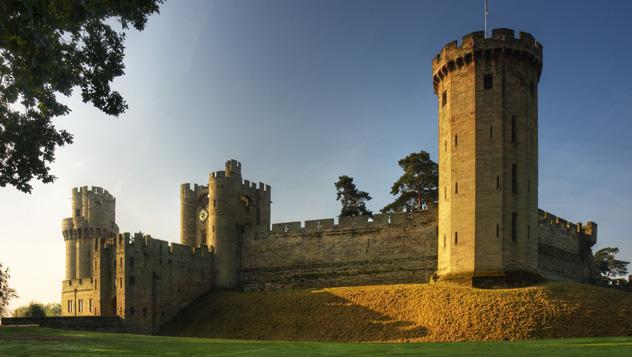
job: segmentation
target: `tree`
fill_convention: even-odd
[[[11,299],[18,297],[15,290],[9,286],[9,279],[10,277],[8,268],[3,269],[2,263],[0,263],[0,317],[4,316],[7,312],[6,309]]]
[[[43,306],[46,314],[46,316],[61,316],[61,304],[59,303],[50,303]]]
[[[430,159],[430,155],[425,151],[410,154],[398,161],[399,166],[403,169],[404,173],[391,187],[391,195],[399,195],[394,201],[383,208],[381,213],[406,211],[409,212],[422,209],[423,205],[436,200],[436,195],[438,183],[438,165]]]
[[[616,247],[606,247],[601,249],[594,254],[594,259],[597,271],[608,281],[612,278],[625,275],[628,273],[628,268],[629,262],[615,259],[620,250]]]
[[[109,87],[113,79],[124,74],[124,46],[125,32],[130,25],[139,31],[143,30],[149,16],[158,12],[163,0],[85,1],[43,0],[2,0],[0,4],[0,187],[13,186],[22,192],[32,192],[30,181],[34,178],[48,184],[55,179],[48,165],[54,161],[56,148],[72,143],[73,137],[68,131],[56,129],[51,119],[70,113],[70,108],[57,100],[59,95],[70,96],[76,87],[80,87],[83,102],[89,102],[108,115],[118,116],[128,108],[121,94]],[[111,27],[117,22],[120,29],[116,30]]]
[[[341,201],[342,207],[339,217],[358,216],[372,216],[372,212],[366,209],[365,202],[372,199],[368,193],[363,191],[358,190],[353,182],[353,178],[346,175],[340,176],[335,185],[337,192],[337,200]]]
[[[47,316],[46,310],[43,304],[34,302],[30,302],[28,305],[22,306],[15,309],[13,313],[13,317],[31,317],[38,318]]]

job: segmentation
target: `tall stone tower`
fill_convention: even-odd
[[[62,231],[65,242],[66,256],[66,265],[65,280],[92,278],[92,252],[97,239],[107,239],[118,233],[118,227],[115,222],[115,198],[107,191],[99,187],[86,187],[74,188],[72,192],[72,217],[62,220]]]
[[[484,287],[528,284],[537,279],[538,177],[538,84],[542,68],[542,46],[530,34],[522,32],[517,39],[511,29],[494,29],[491,38],[485,38],[483,31],[464,35],[461,47],[454,41],[446,45],[432,62],[434,92],[438,96],[439,180],[438,267],[436,278]]]
[[[259,231],[268,231],[270,226],[271,189],[269,185],[242,180],[241,163],[235,160],[228,160],[225,165],[225,171],[210,172],[208,186],[184,184],[180,187],[181,201],[181,243],[190,246],[207,245],[214,250],[214,287],[230,289],[236,288],[240,286],[241,253],[240,255],[242,237],[246,234],[253,234]]]

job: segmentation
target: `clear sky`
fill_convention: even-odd
[[[115,82],[131,108],[119,118],[110,118],[82,102],[78,94],[67,100],[74,112],[55,123],[75,134],[75,143],[58,151],[52,170],[59,179],[53,184],[36,184],[31,195],[8,188],[0,189],[0,261],[11,268],[11,284],[21,296],[12,307],[34,300],[45,302],[59,301],[64,269],[64,247],[60,221],[71,214],[70,199],[72,186],[94,185],[104,187],[117,197],[117,222],[123,231],[141,231],[168,241],[179,241],[179,184],[187,182],[206,184],[209,171],[222,170],[226,159],[240,159],[245,178],[272,185],[272,222],[334,217],[339,211],[333,183],[342,173],[354,177],[359,188],[374,196],[367,206],[376,212],[392,199],[388,189],[401,173],[396,161],[412,151],[426,150],[437,160],[437,104],[431,84],[431,59],[446,43],[483,28],[482,0],[440,1],[265,0],[181,1],[168,1],[142,32],[130,32],[126,44],[126,75]],[[539,89],[540,180],[539,187],[540,207],[574,222],[592,220],[599,224],[598,247],[620,246],[622,259],[632,260],[630,225],[632,221],[632,90],[631,1],[490,1],[489,28],[507,27],[532,33],[544,46],[544,68]]]

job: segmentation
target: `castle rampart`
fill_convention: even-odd
[[[277,223],[272,225],[272,230],[266,233],[253,233],[244,237],[241,258],[242,265],[241,282],[244,289],[263,289],[289,287],[316,287],[366,284],[427,282],[436,266],[436,208],[432,207],[428,210],[410,214],[400,213],[375,215],[372,221],[365,216],[340,218],[337,225],[332,218],[306,221],[303,227],[300,222]]]
[[[539,210],[538,251],[538,266],[541,276],[553,280],[580,281],[588,282],[595,277],[596,272],[592,270],[593,260],[591,248],[597,241],[597,224],[589,221],[585,224],[579,223],[573,223],[543,210]]]
[[[377,214],[371,219],[365,216],[323,219],[275,223],[269,232],[254,232],[244,236],[241,258],[241,283],[244,289],[270,289],[292,287],[317,287],[393,283],[426,283],[434,273],[437,265],[437,207],[431,205],[428,210],[408,213]],[[556,280],[588,281],[591,276],[591,247],[596,240],[596,223],[590,222],[585,224],[569,222],[540,209],[540,220],[537,228],[539,271],[543,276]]]

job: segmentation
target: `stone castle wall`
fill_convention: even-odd
[[[375,215],[373,221],[368,221],[366,217],[341,218],[337,225],[334,219],[305,221],[304,226],[299,222],[292,222],[273,224],[271,231],[246,234],[242,242],[241,265],[241,281],[243,289],[250,290],[303,287],[321,287],[378,284],[409,283],[427,283],[437,268],[437,209],[432,205],[429,210],[407,214],[403,213]],[[538,228],[538,257],[540,274],[547,278],[557,280],[587,281],[591,275],[590,268],[592,261],[591,247],[596,241],[596,224],[590,222],[584,226],[570,223],[547,212],[541,210]]]
[[[116,287],[117,315],[124,318],[126,329],[137,332],[156,332],[159,327],[198,297],[211,290],[213,278],[212,274],[213,254],[204,246],[196,248],[168,242],[137,234],[132,237],[129,233],[116,236]]]
[[[588,221],[585,225],[572,223],[543,210],[539,210],[538,251],[538,267],[541,275],[548,279],[587,282],[593,277],[595,273],[592,269],[593,259],[591,248],[596,242],[597,232],[597,224]]]
[[[123,233],[107,239],[94,240],[91,252],[93,277],[66,280],[62,281],[62,316],[117,316],[123,319],[125,331],[151,333],[198,297],[211,290],[213,279],[213,253],[204,246],[196,248],[155,239],[147,235]]]
[[[403,213],[375,215],[370,223],[366,217],[355,217],[341,218],[338,224],[334,224],[334,219],[329,219],[306,221],[302,228],[300,222],[279,223],[272,225],[272,231],[246,235],[242,243],[241,258],[241,281],[244,289],[261,289],[291,287],[315,287],[395,283],[427,282],[436,267],[436,208],[408,215]]]

